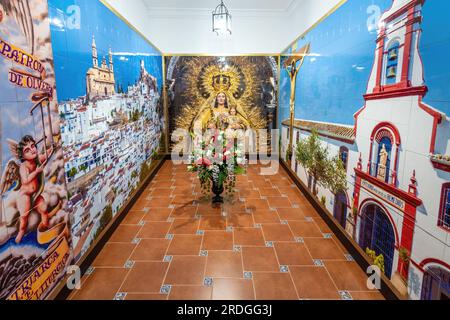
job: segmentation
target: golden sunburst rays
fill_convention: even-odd
[[[247,57],[225,57],[221,58],[213,57],[189,57],[183,59],[178,62],[183,64],[181,68],[185,69],[181,80],[184,84],[184,90],[183,95],[185,102],[181,107],[181,113],[175,121],[176,127],[183,129],[190,129],[193,121],[201,108],[205,106],[209,106],[213,105],[216,97],[219,92],[223,92],[227,95],[230,106],[235,106],[244,113],[253,130],[254,129],[263,129],[267,128],[267,120],[262,111],[262,106],[257,105],[261,94],[261,88],[258,77],[258,62],[252,60]]]

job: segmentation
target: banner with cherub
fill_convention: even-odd
[[[69,225],[69,214],[67,210],[67,191],[65,183],[63,152],[61,146],[59,115],[56,102],[54,69],[53,65],[47,2],[43,0],[30,1],[24,0],[0,0],[0,130],[1,134],[0,149],[1,178],[0,185],[1,204],[0,211],[0,299],[44,299],[64,275],[66,267],[72,260]]]

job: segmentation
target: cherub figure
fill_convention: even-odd
[[[20,165],[14,160],[10,160],[3,175],[1,185],[1,194],[11,191],[18,191],[17,202],[17,206],[20,216],[20,223],[18,235],[16,237],[15,242],[19,244],[27,231],[29,214],[34,208],[41,217],[41,225],[44,229],[49,227],[49,221],[48,206],[42,194],[44,187],[44,169],[48,162],[48,160],[54,151],[53,147],[40,154],[37,149],[36,142],[33,137],[26,134],[19,143],[12,140],[7,141],[10,149],[15,158],[20,161]]]

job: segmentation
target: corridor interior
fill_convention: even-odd
[[[227,198],[222,208],[213,208],[209,201],[201,196],[201,187],[195,174],[188,173],[185,165],[175,165],[170,161],[166,161],[144,192],[118,227],[83,277],[81,290],[74,290],[68,298],[74,300],[104,299],[129,300],[296,300],[301,299],[366,300],[384,299],[380,292],[367,290],[367,276],[359,266],[282,168],[275,175],[260,175],[261,165],[249,165],[246,174],[238,176],[237,191],[233,199]]]

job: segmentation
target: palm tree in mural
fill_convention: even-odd
[[[289,143],[287,151],[286,160],[291,161],[293,153],[293,132],[295,112],[296,86],[297,77],[306,57],[310,52],[310,43],[299,50],[293,52],[291,56],[284,61],[284,67],[288,74],[290,78],[290,93],[291,91],[290,100],[290,120]]]

